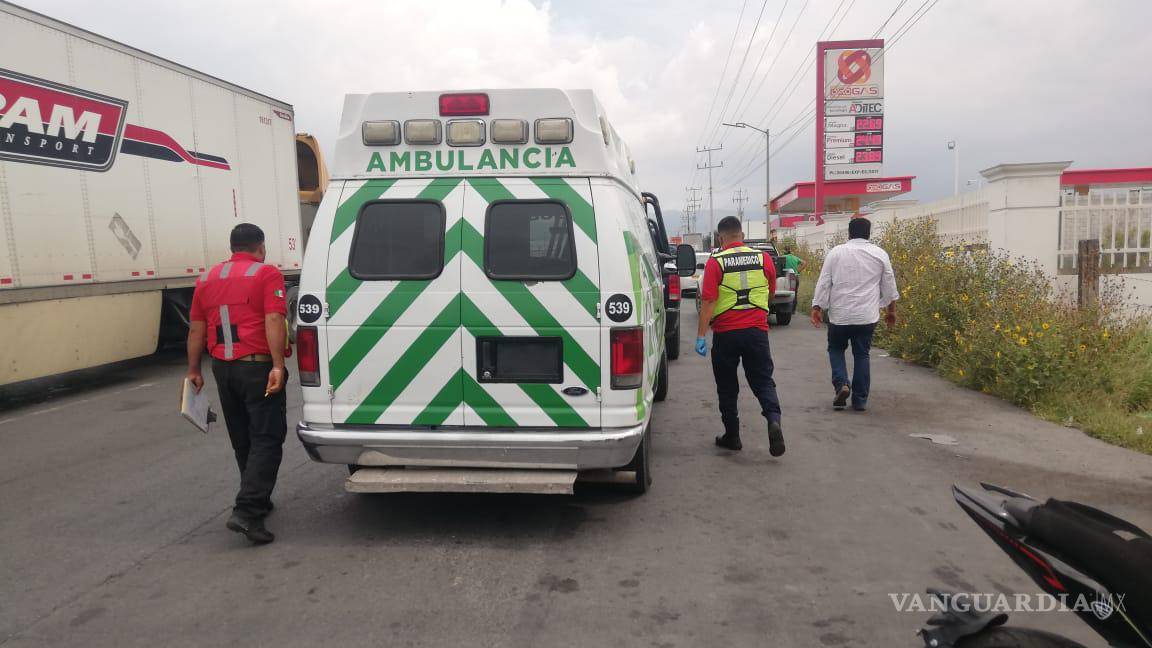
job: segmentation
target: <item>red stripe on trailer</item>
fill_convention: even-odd
[[[63,280],[73,280],[74,276],[73,274],[64,274],[63,276]]]
[[[201,273],[205,271],[205,269],[204,267],[200,267],[199,270]]]
[[[132,271],[131,274],[133,276],[139,276],[142,274],[138,271]]]
[[[193,268],[186,268],[186,273],[192,273],[194,272]]]
[[[153,270],[149,270],[145,272],[148,276],[152,276],[155,274]]]
[[[89,280],[93,278],[93,275],[89,273],[86,273],[82,275],[82,279],[89,279]]]
[[[2,277],[4,278],[0,278],[0,285],[9,285],[13,283],[13,279],[9,277]]]

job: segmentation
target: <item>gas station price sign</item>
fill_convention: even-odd
[[[822,76],[823,86],[818,97],[821,105],[822,133],[818,141],[822,151],[817,152],[823,163],[823,180],[842,180],[878,177],[882,175],[884,118],[883,41],[841,41],[826,44],[822,49]]]

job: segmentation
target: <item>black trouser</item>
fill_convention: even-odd
[[[282,447],[287,431],[285,390],[264,397],[272,362],[222,361],[214,358],[212,367],[219,393],[222,410],[241,477],[240,488],[235,500],[234,513],[245,519],[258,520],[266,516],[271,508],[270,496],[274,488],[282,457]]]
[[[712,363],[717,390],[719,407],[726,434],[739,434],[738,396],[739,388],[737,369],[743,359],[744,372],[750,388],[760,403],[763,415],[770,421],[780,422],[781,411],[773,375],[774,366],[772,360],[767,332],[758,327],[713,333]]]

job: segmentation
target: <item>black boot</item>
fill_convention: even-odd
[[[780,423],[775,421],[770,421],[768,424],[769,446],[770,454],[775,457],[782,456],[785,452],[785,444]]]
[[[234,512],[225,525],[230,530],[242,534],[250,541],[255,544],[265,544],[273,542],[275,538],[274,534],[266,529],[262,520],[248,520],[243,518]]]

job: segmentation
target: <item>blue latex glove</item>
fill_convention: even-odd
[[[696,352],[701,356],[707,356],[707,345],[705,337],[698,337],[696,341],[695,348]]]

